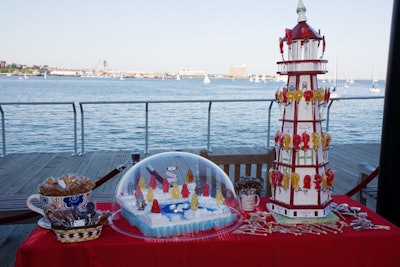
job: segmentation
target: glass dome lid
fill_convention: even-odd
[[[111,226],[118,232],[134,237],[147,239],[188,240],[217,236],[235,230],[242,222],[242,217],[239,211],[239,204],[233,184],[230,179],[221,168],[209,160],[196,154],[184,152],[165,152],[150,156],[134,165],[122,178],[116,188],[112,206]]]

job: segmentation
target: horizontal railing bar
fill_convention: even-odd
[[[75,105],[75,102],[0,102],[0,105]]]
[[[212,100],[208,99],[208,100],[201,99],[199,100],[145,100],[139,101],[141,100],[133,101],[82,101],[78,103],[85,105],[90,104],[135,104],[150,103],[148,104],[155,103],[159,104],[162,103],[192,103],[196,102],[200,103],[219,102],[264,102],[275,101],[275,99],[220,99]]]
[[[355,100],[372,99],[382,99],[385,97],[383,96],[367,96],[363,97],[359,96],[355,96],[353,97],[332,97],[331,96],[330,101],[339,100]]]

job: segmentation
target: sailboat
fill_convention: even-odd
[[[349,87],[349,83],[347,80],[344,85],[343,84],[344,89],[348,89]]]
[[[337,61],[336,59],[335,68],[335,72],[334,85],[330,95],[331,98],[335,98],[340,96],[338,92],[337,91],[337,72],[338,74],[337,67]]]
[[[375,78],[374,79],[373,69],[372,71],[372,84],[370,88],[369,89],[370,92],[373,93],[379,93],[380,91],[380,90],[377,86],[376,88],[375,82],[379,81]]]
[[[210,81],[209,77],[206,73],[203,81],[204,84],[209,84],[210,82]]]
[[[261,79],[265,84],[267,82],[266,77],[265,75],[262,75],[262,79]]]
[[[370,88],[369,89],[370,92],[373,93],[378,93],[380,92],[380,88],[376,87],[375,82],[376,80],[373,79],[372,82],[372,84]]]

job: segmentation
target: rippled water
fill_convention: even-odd
[[[184,79],[179,81],[172,79],[127,79],[123,80],[103,78],[35,77],[21,80],[16,77],[4,77],[0,78],[0,102],[49,102],[70,101],[76,104],[77,112],[77,145],[80,150],[82,145],[81,126],[81,113],[79,109],[79,102],[90,101],[139,101],[184,100],[251,99],[273,99],[276,89],[285,84],[272,81],[256,83],[245,80],[212,79],[210,84],[204,85],[201,79]],[[72,105],[6,105],[2,104],[5,122],[6,153],[66,151],[74,151],[74,114]],[[109,150],[126,150],[145,149],[145,104],[131,104],[83,105],[84,115],[84,151]],[[166,149],[207,148],[207,120],[209,104],[205,103],[149,103],[149,149]],[[211,147],[235,147],[268,146],[268,109],[271,102],[218,102],[211,105]],[[372,100],[342,100],[333,102],[330,113],[329,130],[332,137],[332,146],[336,143],[380,143],[383,108],[383,98]],[[377,95],[369,93],[370,81],[356,81],[347,89],[343,89],[344,82],[339,82],[337,91],[340,97],[363,96]],[[276,103],[272,105],[270,146],[275,131],[280,128],[280,118],[282,110]],[[376,85],[382,89],[379,95],[383,95],[385,84],[381,81]],[[332,86],[331,84],[319,82],[320,86]]]

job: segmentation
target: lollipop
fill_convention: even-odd
[[[318,99],[321,104],[323,102],[325,97],[325,93],[323,88],[320,88],[318,91]]]
[[[325,150],[326,146],[327,148],[326,143],[326,136],[324,132],[322,132],[321,135],[321,140],[322,146]]]
[[[289,147],[291,139],[290,135],[286,134],[284,136],[284,146],[285,150],[289,150]]]
[[[297,134],[294,134],[293,139],[293,146],[295,150],[299,150],[300,148],[301,140],[301,136]]]
[[[322,179],[320,175],[318,174],[316,174],[313,181],[315,184],[315,188],[316,190],[320,190],[321,189],[321,185]]]
[[[290,176],[289,173],[285,172],[283,176],[283,187],[286,189],[290,188],[289,187],[290,180]]]
[[[300,101],[303,96],[303,91],[299,90],[296,90],[294,93],[294,99],[298,102]]]
[[[289,103],[293,102],[294,98],[294,92],[292,91],[288,91],[286,95],[287,97],[287,101],[288,99]]]
[[[280,134],[280,130],[277,130],[277,131],[274,137],[274,140],[276,144],[279,142]]]
[[[298,189],[299,187],[299,174],[295,173],[291,173],[291,182],[293,189]]]
[[[311,176],[309,175],[305,175],[304,177],[303,184],[303,188],[306,189],[310,189],[311,187]]]
[[[316,149],[318,149],[319,145],[319,137],[318,133],[314,132],[313,131],[312,136],[313,148]]]
[[[308,135],[305,131],[302,135],[303,147],[304,151],[305,150],[309,149],[309,145],[308,145],[310,138],[309,133]]]
[[[329,168],[326,172],[327,180],[327,185],[328,187],[332,187],[334,180],[334,171],[333,173],[332,169]]]
[[[312,90],[308,90],[303,93],[305,100],[307,104],[312,100],[314,94]]]

